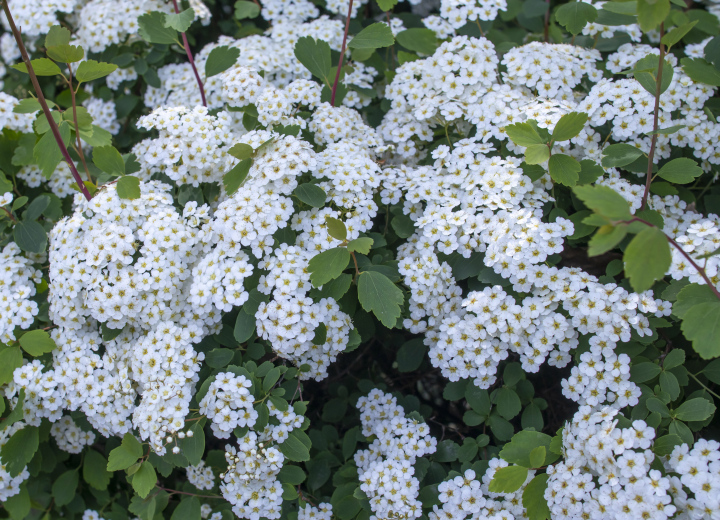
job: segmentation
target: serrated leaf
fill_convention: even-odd
[[[525,146],[525,147],[537,144],[545,144],[546,142],[539,134],[531,124],[527,123],[515,123],[504,127],[504,129],[511,141],[520,146]]]
[[[565,28],[570,33],[574,35],[580,34],[585,26],[589,23],[594,22],[598,14],[595,7],[588,3],[580,1],[575,1],[559,6],[555,12],[556,21]]]
[[[670,12],[670,0],[637,0],[637,22],[644,33],[657,29],[659,25],[663,22]]]
[[[663,456],[671,454],[675,447],[676,446],[682,444],[682,441],[679,436],[673,434],[669,434],[659,438],[654,441],[652,450],[655,454],[659,456]]]
[[[294,53],[297,59],[316,77],[321,80],[329,87],[331,84],[330,73],[331,75],[331,53],[329,44],[322,40],[314,40],[313,38],[305,36],[298,39],[294,49]]]
[[[33,330],[22,335],[19,340],[21,347],[29,354],[36,357],[48,352],[50,352],[56,348],[56,345],[50,336],[49,333],[43,330]]]
[[[97,147],[93,149],[93,163],[101,170],[111,176],[120,176],[125,175],[125,163],[122,156],[116,148],[112,146],[106,146],[102,147]]]
[[[715,87],[720,86],[720,70],[716,69],[713,65],[701,58],[684,58],[680,60],[683,70],[690,78],[696,82],[707,84]]]
[[[13,477],[18,476],[35,455],[39,445],[39,432],[37,427],[31,426],[27,426],[15,432],[0,449],[0,457],[4,465],[4,469]]]
[[[343,221],[329,216],[325,217],[326,228],[329,235],[334,238],[341,241],[345,241],[347,238],[347,229]]]
[[[550,148],[545,144],[534,144],[527,146],[525,152],[525,163],[529,165],[535,165],[543,163],[547,161],[550,157]]]
[[[51,177],[58,165],[63,159],[63,155],[53,134],[47,131],[34,146],[33,155],[35,162],[42,171],[43,176],[47,179]],[[59,133],[66,148],[70,142],[71,132],[70,125],[63,121],[58,126]]]
[[[82,60],[84,56],[84,50],[80,47],[67,44],[60,44],[47,47],[47,55],[54,60],[61,63],[73,63]]]
[[[659,73],[659,56],[652,53],[637,61],[633,69],[634,77],[648,93],[655,97],[657,89],[657,76]],[[664,60],[660,89],[660,94],[664,93],[671,84],[674,74],[674,70],[671,64],[666,60]]]
[[[70,470],[61,474],[55,481],[52,486],[52,495],[56,506],[61,507],[71,502],[75,496],[79,480],[79,475],[77,470]]]
[[[209,55],[205,65],[205,74],[206,78],[210,78],[227,70],[234,65],[235,65],[240,54],[240,50],[236,47],[220,46],[212,50]]]
[[[169,44],[178,43],[178,34],[176,30],[170,27],[165,27],[165,13],[154,11],[138,17],[138,32],[139,36],[150,43],[161,44]]]
[[[193,8],[189,8],[179,13],[166,13],[165,15],[164,28],[171,28],[179,32],[186,32],[189,28],[195,18],[195,14]]]
[[[658,227],[647,227],[637,234],[628,245],[623,255],[624,271],[635,291],[639,293],[651,288],[655,281],[663,278],[669,269],[672,261],[670,247],[666,235]]]
[[[631,217],[629,207],[629,203],[619,194],[607,186],[587,185],[573,187],[573,191],[578,198],[583,201],[588,208],[605,217],[612,220],[629,220]]]
[[[645,154],[642,151],[634,146],[623,143],[608,146],[603,151],[602,166],[607,168],[612,167],[622,167],[630,164]]]
[[[251,145],[243,143],[237,143],[229,149],[227,153],[239,160],[243,160],[247,159],[252,158],[255,152],[254,148]]]
[[[141,197],[140,182],[139,178],[127,175],[129,176],[124,176],[118,179],[116,188],[117,194],[121,199],[136,199]]]
[[[383,22],[378,22],[366,27],[359,33],[348,43],[348,47],[352,49],[374,49],[387,47],[393,45],[395,41],[392,31],[389,25]]]
[[[154,468],[149,461],[144,461],[132,478],[132,486],[135,491],[141,498],[145,498],[155,486],[157,480],[157,476]]]
[[[358,299],[364,309],[369,312],[373,312],[378,319],[388,328],[393,328],[397,320],[401,313],[401,306],[405,300],[402,291],[386,276],[378,272],[368,271],[360,273],[358,284]]]
[[[242,160],[223,176],[223,184],[228,195],[234,194],[244,182],[248,175],[253,161],[251,158]]]
[[[42,253],[45,249],[47,245],[47,234],[42,225],[35,221],[18,221],[13,228],[13,239],[20,249],[27,252],[36,253]]]
[[[308,264],[308,270],[310,273],[310,280],[314,287],[322,286],[328,282],[340,276],[345,268],[347,267],[351,257],[350,253],[345,247],[338,247],[320,253],[312,258]]]
[[[411,51],[427,55],[431,55],[437,50],[438,44],[438,40],[434,31],[424,28],[410,28],[399,32],[396,38],[398,43],[407,49]]]
[[[688,284],[681,288],[677,295],[677,299],[673,305],[672,312],[680,318],[683,318],[688,310],[698,304],[718,301],[718,299],[710,287],[704,284]]]
[[[556,142],[560,142],[569,140],[577,136],[583,129],[588,119],[588,115],[586,113],[576,112],[571,112],[562,116],[555,126],[552,135],[552,139]]]
[[[106,76],[113,72],[118,68],[116,64],[102,62],[98,62],[94,60],[87,60],[80,63],[75,75],[76,79],[80,82],[89,82]]]
[[[112,472],[118,470],[126,469],[136,463],[137,459],[142,456],[142,446],[131,433],[126,433],[122,441],[121,445],[111,451],[106,470]]]
[[[515,465],[501,468],[498,468],[489,484],[488,490],[495,493],[513,493],[519,489],[524,483],[527,478],[528,473],[528,469],[524,467]]]
[[[398,0],[377,0],[378,5],[382,11],[388,11],[392,9],[398,2]]]
[[[48,47],[67,44],[71,41],[71,32],[66,28],[59,25],[53,25],[49,30],[45,38],[44,44],[46,48]]]
[[[514,435],[510,441],[504,445],[499,455],[504,460],[511,464],[515,464],[529,468],[539,467],[544,464],[534,465],[531,459],[531,454],[536,448],[542,447],[549,449],[552,437],[544,433],[528,430],[523,430]],[[545,461],[545,453],[542,460]]]
[[[699,304],[692,307],[684,313],[681,329],[686,339],[692,342],[693,348],[703,359],[711,359],[720,356],[720,301],[714,301]]]
[[[256,3],[249,1],[239,0],[234,4],[235,10],[235,17],[239,20],[256,18],[260,13],[260,6]]]
[[[658,171],[656,175],[668,181],[679,184],[686,184],[692,182],[698,177],[703,174],[703,170],[693,159],[685,158],[676,158],[663,165]]]
[[[39,58],[37,59],[31,60],[30,64],[36,76],[53,76],[62,74],[61,70],[55,62],[47,58]],[[25,63],[19,63],[12,66],[12,68],[24,73],[28,73]]]
[[[555,182],[571,187],[576,185],[579,178],[579,173],[581,170],[581,165],[576,159],[564,154],[553,154],[548,161],[548,170],[551,177]]]
[[[627,226],[623,225],[613,226],[608,225],[600,227],[590,240],[588,246],[588,256],[592,257],[603,254],[614,248],[624,239],[627,234]]]
[[[83,478],[86,483],[99,490],[106,490],[112,475],[107,469],[108,461],[103,455],[91,448],[85,452],[83,463]]]
[[[293,195],[306,204],[310,206],[320,208],[324,206],[327,196],[324,190],[315,184],[311,183],[304,183],[297,186],[297,188],[293,191]]]
[[[698,22],[697,20],[690,22],[686,23],[674,28],[662,37],[661,42],[669,48],[680,42],[680,41]]]
[[[548,473],[543,473],[535,476],[528,484],[524,490],[522,496],[522,502],[523,506],[527,512],[527,516],[529,520],[546,520],[551,517],[549,508],[544,495],[549,477]]]
[[[686,401],[673,411],[674,418],[687,422],[690,421],[704,421],[713,415],[716,409],[715,405],[706,399],[701,397],[697,397]]]

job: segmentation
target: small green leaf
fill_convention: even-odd
[[[703,174],[703,170],[694,160],[687,158],[678,158],[668,162],[658,170],[657,175],[667,181],[679,184],[686,184],[692,182],[698,177]]]
[[[338,247],[322,252],[315,256],[309,261],[308,268],[311,283],[316,287],[322,286],[341,275],[343,271],[348,265],[351,258],[350,252],[345,247]]]
[[[0,384],[7,384],[13,380],[13,373],[15,369],[22,366],[23,362],[23,357],[21,349],[18,347],[11,347],[0,349]],[[7,426],[3,423],[3,427]]]
[[[528,469],[524,467],[514,465],[497,469],[490,483],[488,488],[490,492],[499,493],[513,493],[519,489],[523,485],[527,478],[528,474]]]
[[[587,185],[573,187],[573,191],[578,198],[583,201],[588,208],[605,217],[614,220],[629,220],[631,216],[629,209],[629,203],[619,194],[607,186]]]
[[[43,176],[48,180],[55,171],[58,165],[63,159],[63,155],[53,134],[47,131],[35,145],[33,151],[33,155],[35,162],[42,171]],[[63,142],[66,147],[70,144],[71,130],[70,125],[64,121],[58,125],[58,129]]]
[[[305,481],[306,477],[306,473],[300,467],[293,465],[288,464],[284,464],[278,475],[280,482],[289,484],[294,485],[298,485]]]
[[[332,81],[330,77],[331,73],[331,51],[328,43],[322,40],[315,40],[310,37],[305,36],[298,39],[294,49],[294,53],[297,59],[316,77],[321,80],[329,87]]]
[[[420,366],[426,355],[428,350],[422,339],[417,338],[406,342],[400,348],[397,353],[396,360],[399,372],[411,372],[417,370]]]
[[[240,187],[248,176],[253,160],[249,158],[242,160],[223,176],[223,184],[228,195],[234,194]]]
[[[642,151],[634,146],[627,144],[621,143],[608,146],[603,151],[602,166],[607,168],[612,167],[622,167],[630,164],[643,155],[644,155]]]
[[[378,5],[382,11],[388,11],[392,9],[398,2],[398,0],[377,0]]]
[[[112,474],[107,471],[108,462],[103,455],[91,448],[85,452],[85,456],[83,460],[83,478],[86,483],[99,490],[105,490],[109,484]]]
[[[680,40],[699,22],[696,20],[691,22],[680,25],[674,28],[662,37],[662,43],[667,46],[669,52],[669,48],[680,42]]]
[[[386,47],[393,45],[395,41],[392,31],[389,25],[382,22],[378,22],[366,27],[359,33],[348,43],[348,47],[352,49],[374,49]]]
[[[120,176],[125,175],[125,163],[122,156],[116,148],[112,146],[105,146],[101,147],[97,147],[93,149],[93,163],[102,171],[112,176]]]
[[[4,469],[13,477],[18,476],[31,460],[37,451],[39,444],[39,432],[37,427],[31,426],[27,426],[14,433],[2,447],[0,450],[0,457],[4,465]]]
[[[188,430],[193,432],[193,436],[187,436],[183,439],[179,440],[178,444],[181,449],[181,453],[185,456],[190,465],[196,465],[200,463],[204,454],[206,441],[202,421],[195,421]]]
[[[676,446],[677,446],[683,443],[679,436],[673,434],[669,434],[659,438],[654,441],[652,450],[656,455],[661,456],[670,455]]]
[[[567,141],[577,136],[583,129],[588,119],[587,113],[571,112],[562,116],[555,126],[552,136],[553,141],[558,142]]]
[[[60,44],[48,47],[47,48],[47,55],[54,60],[61,63],[73,63],[82,60],[84,56],[84,50],[80,47],[67,44]]]
[[[205,69],[205,74],[206,78],[210,78],[227,70],[234,65],[235,65],[240,54],[240,49],[234,47],[220,46],[211,51],[206,62]]]
[[[597,17],[597,9],[592,5],[588,3],[580,1],[573,1],[559,6],[555,12],[556,21],[565,28],[570,33],[574,35],[580,34],[585,26],[589,23],[594,22]]]
[[[107,467],[107,471],[111,472],[128,468],[136,462],[142,455],[142,446],[131,433],[126,433],[122,441],[121,445],[114,449],[110,452]]]
[[[21,347],[29,354],[35,357],[39,356],[45,353],[50,352],[56,348],[56,345],[50,336],[49,333],[43,330],[33,330],[22,335],[19,340]]]
[[[293,195],[306,204],[310,206],[320,208],[324,206],[327,197],[325,191],[314,183],[304,183],[297,186],[297,188],[293,191]]]
[[[701,58],[682,58],[680,61],[684,72],[693,80],[697,82],[706,84],[717,87],[720,86],[720,70],[716,69],[713,65]]]
[[[137,199],[141,197],[140,182],[139,178],[127,175],[120,178],[117,182],[116,190],[118,196],[122,199]]]
[[[531,124],[527,123],[515,123],[504,127],[504,129],[511,141],[520,146],[525,146],[525,147],[537,144],[545,144],[546,142],[539,134]]]
[[[681,329],[686,339],[692,342],[693,348],[703,359],[711,359],[720,356],[720,301],[713,301],[711,302],[701,303],[692,307],[684,313]]]
[[[160,44],[169,44],[178,43],[178,34],[176,30],[170,27],[165,27],[165,13],[157,11],[153,11],[138,17],[138,34],[145,40],[151,43]]]
[[[110,63],[98,62],[94,60],[87,60],[80,63],[76,72],[76,79],[80,82],[87,82],[104,77],[115,71],[118,67],[114,64]]]
[[[234,4],[235,10],[235,17],[239,20],[256,18],[260,13],[260,6],[256,3],[249,1],[239,0]]]
[[[531,451],[529,456],[530,468],[538,468],[543,467],[546,456],[546,452],[547,450],[545,446],[538,446]]]
[[[347,229],[345,225],[341,220],[328,216],[325,217],[326,227],[329,235],[334,238],[341,241],[345,241],[347,238]]]
[[[397,34],[397,42],[407,49],[411,51],[426,55],[431,55],[437,50],[438,44],[438,40],[435,32],[429,29],[421,28],[412,28],[402,31]]]
[[[548,168],[550,176],[555,182],[571,187],[576,185],[579,178],[579,173],[582,169],[580,164],[576,159],[564,154],[553,154],[548,161]]]
[[[369,312],[373,312],[378,319],[388,328],[393,328],[401,313],[401,306],[404,301],[404,296],[401,290],[386,276],[378,272],[372,271],[365,271],[360,274],[358,284],[358,299],[364,309]]]
[[[171,28],[179,32],[185,32],[188,30],[195,18],[195,14],[193,8],[189,8],[179,13],[166,13],[164,25],[165,28]]]
[[[78,471],[76,469],[63,472],[55,481],[52,486],[52,494],[56,506],[59,507],[69,504],[74,499],[79,481]]]
[[[614,248],[624,239],[627,234],[627,225],[612,226],[608,225],[600,227],[590,240],[588,246],[588,255],[589,257],[600,255]]]
[[[228,153],[239,160],[243,160],[252,158],[255,152],[254,148],[251,145],[243,143],[237,143],[231,147],[228,151]]]
[[[631,376],[630,380],[635,383],[643,383],[652,380],[660,374],[661,368],[656,364],[652,362],[643,362],[631,366],[630,372]]]
[[[705,398],[699,397],[683,402],[678,408],[674,410],[673,414],[675,418],[686,422],[691,421],[704,421],[713,415],[716,409],[715,405]]]
[[[302,462],[310,460],[309,446],[307,445],[310,441],[305,433],[296,429],[291,432],[286,440],[279,445],[279,449],[288,460],[296,462]]]
[[[250,315],[243,310],[239,311],[234,328],[234,336],[238,343],[245,343],[251,338],[255,331],[256,323],[255,315]]]
[[[44,44],[46,48],[54,46],[68,44],[71,39],[71,32],[66,28],[59,25],[53,25],[49,30],[45,38]]]
[[[30,63],[36,76],[53,76],[62,74],[61,69],[51,60],[47,58],[39,58],[30,61]],[[23,73],[28,73],[25,63],[19,63],[11,67]]]
[[[523,506],[527,512],[527,516],[529,520],[546,520],[551,518],[550,511],[544,495],[549,477],[548,473],[543,473],[535,476],[528,484],[524,490],[522,496],[522,502]]]
[[[149,461],[144,461],[132,478],[132,486],[135,491],[141,498],[145,498],[155,486],[157,480],[157,476],[154,468]]]
[[[366,237],[361,237],[356,239],[349,241],[346,247],[349,251],[367,255],[369,252],[374,242],[372,238]]]
[[[534,450],[541,447],[549,449],[552,437],[544,433],[528,430],[523,430],[514,435],[510,441],[504,445],[499,455],[504,460],[511,464],[515,464],[529,468],[533,468],[542,466],[546,456],[547,451],[543,452],[543,461],[538,465],[533,464],[531,455]]]
[[[47,234],[42,225],[35,221],[20,221],[15,224],[13,231],[13,239],[20,249],[27,252],[36,253],[41,253],[45,250],[47,243]]]
[[[637,20],[642,31],[646,33],[655,30],[663,22],[670,12],[670,0],[637,0]]]
[[[677,294],[677,298],[672,309],[673,313],[680,318],[684,318],[685,314],[693,307],[701,303],[714,302],[718,301],[717,297],[710,287],[704,284],[688,284],[681,288]]]
[[[642,292],[650,288],[657,280],[662,279],[670,268],[672,258],[669,244],[666,236],[663,231],[655,227],[647,227],[636,235],[626,248],[623,257],[625,273],[629,280],[631,285],[636,292]]]
[[[534,144],[527,146],[525,152],[525,163],[529,165],[535,165],[543,163],[547,161],[550,157],[550,148],[545,144]]]

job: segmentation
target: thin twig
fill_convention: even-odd
[[[192,493],[171,489],[159,486],[156,486],[160,489],[169,493],[174,494],[179,494],[197,497],[200,498],[223,498],[222,496],[216,495],[203,495]]]
[[[73,76],[73,72],[71,64],[67,62],[67,66],[69,71],[69,78],[68,83],[71,95],[71,100],[73,113],[73,117],[76,133],[77,151],[85,170],[88,181],[93,182],[85,159],[80,137],[78,120],[77,116],[76,93],[72,83]]]
[[[651,144],[648,156],[648,166],[647,170],[645,188],[642,200],[641,211],[646,208],[652,177],[652,172],[654,161],[654,157],[658,135],[657,131],[658,129],[659,109],[662,81],[662,76],[665,53],[665,47],[662,42],[662,38],[664,34],[664,23],[660,23],[660,39],[661,37],[658,71],[656,82],[655,102],[653,120],[653,134],[651,138]]]
[[[346,44],[349,31],[349,26],[352,12],[353,0],[350,0],[349,3],[348,11],[342,46],[340,54],[339,62],[335,78],[332,89],[331,96],[331,106],[335,106],[335,100],[337,88],[343,63],[344,56],[346,49]]]
[[[699,385],[703,387],[703,389],[715,397],[719,399],[720,399],[720,395],[719,395],[711,390],[705,385],[693,374],[688,371],[688,375],[690,375]]]
[[[192,53],[185,32],[180,32],[183,41],[183,45],[185,49],[188,59],[199,87],[200,92],[203,106],[207,107],[207,105],[204,88],[203,84],[194,61]],[[177,15],[180,12],[177,0],[172,0],[175,12]]]
[[[31,63],[29,56],[22,40],[22,36],[15,23],[10,11],[9,0],[3,0],[2,5],[12,32],[20,51],[23,61],[25,64],[38,100],[50,127],[50,129],[59,147],[64,159],[68,165],[80,191],[88,201],[92,198],[71,158],[60,133],[58,127],[53,118]]]

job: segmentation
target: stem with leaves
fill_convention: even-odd
[[[336,74],[332,88],[331,95],[331,101],[330,99],[331,106],[335,106],[335,101],[337,88],[343,64],[344,55],[346,50],[346,46],[353,4],[353,0],[349,1],[348,13],[347,15],[342,46],[340,53],[339,63],[337,69]]]
[[[662,42],[662,38],[664,34],[664,23],[660,23],[660,50],[658,66],[658,71],[656,79],[655,102],[653,120],[653,133],[651,139],[651,144],[648,156],[648,166],[647,170],[645,188],[642,200],[641,210],[645,209],[647,205],[647,201],[652,180],[652,172],[654,161],[654,157],[658,136],[657,129],[658,131],[659,108],[662,83],[662,76],[665,53],[665,46]]]
[[[72,66],[68,62],[69,78],[67,82],[70,90],[73,115],[73,119],[76,131],[76,140],[77,152],[82,162],[88,181],[92,182],[92,180],[84,155],[79,132],[79,128],[77,115],[76,92],[72,85],[73,73]]]
[[[189,43],[185,32],[180,32],[183,41],[183,45],[187,55],[190,64],[199,87],[201,97],[203,106],[207,108],[207,103],[203,84],[198,72],[192,53],[190,49]],[[175,13],[179,14],[180,12],[177,0],[172,0]]]
[[[9,0],[3,0],[2,6],[14,37],[19,48],[24,64],[25,64],[38,100],[46,117],[52,133],[62,154],[64,159],[68,165],[81,193],[88,201],[92,198],[79,173],[65,145],[56,123],[48,106],[34,70],[26,48],[24,45],[21,34],[16,25],[10,11]]]

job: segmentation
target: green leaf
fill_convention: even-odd
[[[328,43],[322,40],[315,40],[309,36],[300,37],[294,47],[294,53],[297,59],[316,77],[324,82],[329,88],[331,84],[331,52]]]
[[[673,305],[672,312],[680,318],[684,318],[686,312],[696,305],[709,302],[717,302],[718,298],[708,285],[688,284],[681,288],[677,295],[677,299]]]
[[[588,208],[605,217],[614,220],[629,220],[631,217],[629,209],[629,203],[619,194],[612,189],[606,186],[596,186],[584,185],[574,187],[573,191],[578,198],[583,201]]]
[[[445,440],[438,443],[436,451],[434,455],[434,460],[438,462],[445,463],[453,462],[457,460],[458,456],[459,447],[456,443],[451,440]]]
[[[389,25],[382,22],[378,22],[366,27],[348,43],[348,47],[352,49],[374,49],[386,47],[393,45],[395,41]]]
[[[388,11],[392,9],[398,2],[398,0],[377,0],[378,5],[382,11]]]
[[[667,418],[672,417],[668,408],[663,402],[656,398],[652,397],[647,399],[645,403],[647,408],[650,412],[657,413],[663,418]]]
[[[260,6],[256,3],[249,1],[239,0],[234,4],[235,10],[235,17],[239,20],[256,18],[260,13]]]
[[[189,8],[179,13],[166,13],[164,25],[165,28],[171,28],[179,32],[185,32],[188,30],[195,18],[195,14],[193,8]]]
[[[525,162],[529,165],[535,165],[543,163],[547,161],[550,157],[550,148],[545,144],[532,144],[527,147],[525,151]]]
[[[528,123],[515,123],[504,127],[504,129],[511,141],[520,146],[528,146],[536,144],[545,144],[546,142],[538,133],[532,125]]]
[[[303,439],[302,436],[307,437],[305,433],[296,429],[291,432],[286,440],[278,446],[280,450],[288,460],[296,462],[302,462],[310,460],[310,455],[309,448],[306,444],[310,439]]]
[[[255,152],[254,148],[251,145],[243,143],[237,143],[231,147],[228,151],[228,153],[239,160],[243,160],[252,158]]]
[[[234,336],[238,343],[245,343],[252,337],[255,331],[256,323],[255,316],[247,314],[243,309],[238,314],[234,328]]]
[[[30,61],[31,65],[36,76],[53,76],[62,74],[61,69],[51,60],[47,58],[39,58]],[[19,63],[11,67],[23,73],[28,73],[25,63]]]
[[[185,456],[190,465],[198,465],[202,459],[205,449],[205,435],[203,427],[203,421],[197,421],[187,430],[193,432],[193,436],[187,436],[183,439],[178,440],[178,444],[181,449],[181,453]]]
[[[154,11],[138,17],[138,34],[145,40],[151,43],[160,44],[169,44],[178,43],[178,34],[176,30],[170,27],[165,27],[165,13]]]
[[[550,177],[556,182],[571,187],[576,185],[579,178],[579,173],[581,170],[581,165],[576,159],[564,154],[553,154],[548,161],[548,166]]]
[[[538,465],[534,465],[531,459],[531,454],[536,448],[541,447],[549,449],[552,437],[546,434],[540,432],[528,430],[524,430],[519,432],[512,437],[511,441],[505,444],[500,452],[499,456],[504,460],[511,464],[515,464],[529,468],[539,467],[543,465],[542,463]],[[545,459],[545,454],[543,454],[543,463]]]
[[[116,148],[112,146],[94,147],[93,154],[93,163],[102,171],[112,176],[120,176],[125,175],[125,163],[122,156]]]
[[[675,348],[668,353],[663,360],[663,370],[669,370],[678,366],[682,365],[685,361],[686,355],[684,350],[677,348]]]
[[[659,377],[659,381],[660,387],[662,391],[667,393],[672,401],[676,400],[680,394],[680,387],[679,382],[676,376],[672,373],[664,370]]]
[[[657,173],[658,176],[670,182],[681,184],[686,184],[692,182],[698,177],[703,174],[703,170],[693,159],[685,158],[678,158],[668,162],[659,169]]]
[[[685,312],[681,326],[681,329],[686,339],[692,342],[693,348],[703,359],[711,359],[720,356],[720,301],[712,301],[714,302],[701,303],[692,307]]]
[[[47,243],[47,234],[42,225],[35,221],[20,221],[15,224],[13,231],[13,239],[20,249],[27,252],[36,253],[41,253],[45,250]]]
[[[314,183],[304,183],[297,186],[297,188],[293,191],[293,195],[306,204],[310,206],[320,208],[324,206],[327,197],[325,191]]]
[[[21,349],[18,347],[11,347],[0,349],[0,384],[7,384],[13,380],[13,373],[15,369],[21,367],[23,363],[23,357]],[[3,428],[7,426],[3,423]]]
[[[38,100],[34,98],[25,98],[18,102],[13,109],[13,113],[20,113],[24,114],[37,112],[43,109],[42,108]],[[52,106],[50,101],[46,100],[46,101],[51,109],[54,105],[53,102]],[[33,145],[34,143],[34,135],[33,137]]]
[[[56,45],[47,47],[47,55],[55,61],[63,63],[73,63],[82,60],[84,56],[84,50],[80,47],[67,44]]]
[[[0,457],[5,467],[3,468],[13,477],[18,476],[31,460],[37,451],[39,444],[39,431],[37,427],[31,426],[26,426],[13,434],[0,450]]]
[[[631,376],[630,380],[635,383],[643,383],[652,380],[660,374],[661,368],[656,364],[652,362],[643,362],[631,366],[630,372]]]
[[[236,47],[220,46],[212,50],[209,55],[205,65],[205,74],[206,78],[210,78],[227,70],[234,65],[235,65],[240,54],[240,50]]]
[[[623,143],[608,146],[603,151],[603,156],[601,163],[605,168],[614,167],[622,167],[630,164],[645,154],[642,151],[634,146]]]
[[[515,465],[501,468],[498,468],[489,484],[488,488],[490,492],[499,493],[513,493],[519,489],[523,485],[527,478],[528,474],[528,469],[524,467]]]
[[[347,238],[347,229],[345,225],[341,220],[328,216],[326,216],[325,219],[326,227],[329,235],[334,238],[341,241],[345,241]]]
[[[109,455],[107,470],[111,472],[128,468],[136,462],[142,455],[142,446],[131,433],[126,433],[122,441],[121,445],[111,451]]]
[[[634,77],[641,85],[648,92],[654,97],[657,90],[657,76],[659,72],[659,56],[655,54],[649,54],[638,61],[633,68]],[[671,64],[666,60],[664,60],[660,89],[661,94],[665,92],[671,83],[674,75],[674,70]]]
[[[702,58],[682,58],[680,61],[684,72],[693,80],[700,83],[704,83],[715,87],[720,86],[720,70],[719,70]]]
[[[373,312],[383,325],[389,328],[393,328],[402,311],[400,307],[403,304],[404,298],[402,291],[386,276],[378,272],[370,271],[365,271],[360,274],[358,284],[358,299],[364,309],[369,312]]]
[[[361,237],[356,239],[349,241],[346,247],[349,251],[367,255],[369,252],[374,242],[373,238],[365,237]]]
[[[590,4],[579,1],[575,1],[559,6],[555,12],[555,19],[561,25],[571,34],[576,35],[581,33],[583,28],[589,23],[594,22],[597,17],[597,9]]]
[[[505,419],[510,420],[519,414],[522,408],[520,399],[516,392],[512,388],[503,387],[498,390],[496,396],[495,401],[498,413]]]
[[[55,506],[60,507],[69,504],[74,499],[79,481],[78,471],[75,469],[62,473],[54,482],[52,486],[52,495],[54,499]]]
[[[280,482],[289,484],[294,485],[298,485],[305,481],[306,477],[306,473],[300,467],[288,464],[284,464],[278,475]]]
[[[113,72],[118,68],[116,64],[102,62],[98,62],[94,60],[87,60],[80,63],[76,72],[76,79],[80,82],[89,82],[106,76]]]
[[[675,418],[686,422],[691,421],[704,421],[713,415],[716,409],[715,405],[705,398],[700,397],[696,398],[690,399],[681,404],[678,408],[674,410],[673,414]]]
[[[545,446],[538,446],[531,451],[529,456],[530,464],[530,468],[538,468],[543,467],[546,456],[546,452],[547,450]]]
[[[589,257],[600,255],[614,248],[624,239],[627,234],[627,225],[612,226],[608,225],[600,227],[590,240],[588,246],[588,255]]]
[[[652,287],[655,281],[663,278],[670,267],[672,259],[670,248],[666,235],[658,227],[647,227],[637,234],[628,245],[623,255],[624,271],[629,280],[631,285],[636,292],[642,292]]]
[[[349,274],[341,274],[341,275],[323,285],[322,290],[318,291],[320,298],[330,297],[337,301],[339,301],[341,297],[347,293],[352,282],[352,276]]]
[[[49,30],[45,38],[44,45],[46,48],[59,45],[69,44],[71,37],[71,32],[66,28],[59,25],[53,25]]]
[[[675,446],[682,444],[682,439],[678,436],[674,434],[669,434],[658,438],[654,441],[652,450],[656,455],[661,456],[670,455],[674,449]]]
[[[393,217],[391,221],[391,226],[397,235],[401,238],[409,238],[415,231],[415,226],[414,221],[407,216],[401,214]]]
[[[474,411],[481,415],[488,416],[492,407],[488,391],[477,387],[477,386],[471,383],[465,387],[465,398]]]
[[[670,12],[670,0],[637,0],[637,20],[642,31],[646,33],[656,29],[663,22]]]
[[[438,42],[435,32],[429,29],[421,28],[411,28],[406,30],[402,31],[397,34],[397,42],[407,49],[414,52],[427,55],[432,55],[437,50]]]
[[[350,253],[345,247],[338,247],[322,252],[315,256],[309,261],[308,270],[310,273],[310,280],[314,287],[318,287],[340,276],[345,268],[347,267],[351,257]]]
[[[241,161],[223,176],[223,184],[228,195],[231,195],[235,193],[243,183],[248,176],[250,168],[252,165],[252,159],[248,158]]]
[[[683,24],[673,29],[663,36],[662,43],[666,45],[668,49],[679,42],[698,22],[697,20],[691,22]]]
[[[145,498],[155,486],[157,480],[157,476],[154,468],[149,461],[144,461],[136,473],[132,476],[132,486],[135,491],[141,498]]]
[[[603,168],[594,161],[585,159],[585,160],[580,161],[581,169],[579,175],[578,184],[591,184],[593,183],[604,174]]]
[[[112,475],[113,474],[107,471],[108,460],[103,455],[91,448],[85,452],[83,463],[83,478],[86,483],[98,490],[106,490]]]
[[[201,520],[201,505],[199,499],[193,496],[187,496],[182,498],[179,504],[174,510],[170,520]]]
[[[406,342],[400,348],[397,353],[396,360],[398,367],[398,371],[403,372],[411,372],[417,370],[420,366],[426,355],[428,350],[422,339],[417,338]]]
[[[522,496],[522,502],[523,506],[527,512],[527,516],[529,520],[545,520],[550,519],[550,510],[544,495],[547,487],[547,482],[549,478],[549,474],[543,473],[535,476],[528,484],[524,490]]]
[[[562,116],[555,126],[552,135],[553,141],[558,142],[567,141],[577,136],[582,130],[588,119],[587,113],[571,112]]]
[[[141,197],[140,182],[139,178],[127,175],[129,176],[124,176],[118,179],[116,188],[117,194],[121,199],[137,199]]]
[[[50,352],[56,348],[56,345],[50,336],[48,332],[39,329],[28,332],[22,335],[19,340],[21,347],[29,354],[35,357],[39,356],[45,353]]]
[[[51,177],[58,165],[63,159],[63,154],[52,132],[47,131],[35,145],[33,151],[33,155],[35,162],[42,171],[43,176],[47,179]],[[66,148],[69,144],[71,135],[71,130],[70,125],[66,122],[61,122],[58,126],[59,133]]]

